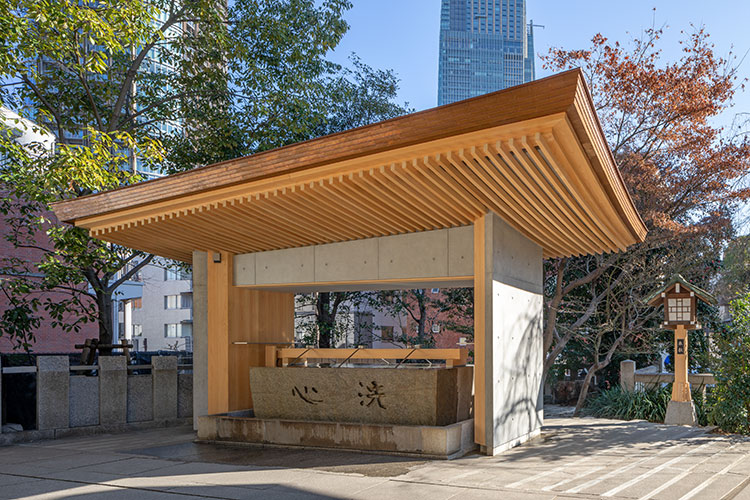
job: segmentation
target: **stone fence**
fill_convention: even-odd
[[[659,373],[655,366],[653,371],[645,371],[649,369],[636,370],[636,365],[635,361],[629,360],[625,360],[620,363],[620,386],[624,389],[631,392],[648,388],[653,388],[658,387],[662,384],[674,382],[674,373]],[[715,385],[716,381],[713,374],[688,374],[688,380],[692,388],[700,390],[705,394],[706,386]]]
[[[170,425],[190,422],[192,417],[192,365],[179,365],[176,356],[154,356],[149,365],[128,365],[125,356],[100,356],[96,365],[70,366],[68,356],[39,356],[36,360],[36,366],[0,368],[3,374],[36,373],[36,429],[0,433],[0,444],[99,432],[117,432],[135,428]],[[14,401],[5,401],[8,406],[12,405]]]

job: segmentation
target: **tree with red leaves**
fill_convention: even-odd
[[[644,305],[642,298],[676,271],[700,286],[707,286],[716,275],[720,252],[734,235],[733,218],[750,193],[739,181],[750,171],[750,145],[746,134],[715,125],[717,117],[729,111],[734,95],[745,86],[738,78],[736,60],[731,54],[726,58],[718,57],[704,28],[683,34],[682,53],[677,61],[664,62],[659,45],[663,30],[649,29],[627,47],[596,34],[589,50],[552,49],[544,59],[545,67],[556,71],[579,67],[586,74],[603,128],[627,186],[649,230],[646,240],[622,253],[550,260],[545,265],[546,307],[544,337],[544,375],[565,352],[571,338],[586,348],[589,367],[575,411],[579,414],[594,376],[611,362],[614,354],[628,344],[644,344],[659,328],[658,311]]]

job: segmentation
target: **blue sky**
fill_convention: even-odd
[[[662,46],[664,60],[679,59],[681,30],[690,31],[692,25],[706,27],[719,55],[726,56],[732,51],[741,58],[750,51],[750,0],[527,0],[527,18],[546,27],[535,30],[535,54],[546,54],[551,46],[571,49],[588,48],[593,35],[600,32],[609,39],[626,43],[651,25],[665,28]],[[376,68],[394,70],[400,79],[400,99],[416,110],[431,108],[437,105],[437,79],[440,0],[353,0],[354,8],[345,15],[351,28],[330,58],[344,64],[349,54],[354,51],[368,64]],[[718,119],[718,123],[729,127],[737,113],[750,113],[750,90],[735,96],[735,106]],[[750,234],[750,203],[739,217],[740,233]],[[739,70],[741,78],[750,78],[750,53]],[[537,78],[548,75],[537,58]]]
[[[680,30],[690,30],[690,24],[705,25],[720,55],[726,55],[732,49],[741,56],[750,50],[750,2],[737,0],[650,0],[527,0],[527,18],[546,27],[536,31],[536,53],[547,53],[550,47],[587,48],[592,36],[598,32],[612,40],[626,42],[653,23],[666,27],[664,58],[678,58]],[[345,16],[352,27],[332,56],[335,61],[344,63],[351,52],[355,52],[367,63],[376,68],[392,68],[401,80],[400,98],[418,110],[436,106],[440,0],[353,0],[354,8]],[[750,111],[750,96],[746,93],[737,99],[736,111]],[[742,76],[750,77],[750,56],[741,67]],[[537,77],[548,74],[537,59]]]

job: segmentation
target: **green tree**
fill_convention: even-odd
[[[435,342],[432,326],[438,324],[438,317],[440,310],[439,301],[424,289],[408,289],[404,290],[391,290],[376,292],[370,295],[368,304],[376,309],[399,320],[405,319],[407,323],[401,326],[401,337],[394,336],[393,340],[400,343],[428,347],[433,346]],[[413,324],[413,329],[408,326],[409,321]]]
[[[722,266],[721,278],[719,284],[720,292],[725,298],[730,300],[748,291],[750,280],[750,235],[743,235],[731,240],[725,251]]]
[[[711,421],[726,431],[750,434],[750,292],[731,302],[732,321],[731,325],[719,333],[716,338],[716,350],[717,354],[715,375],[717,380],[717,385],[714,391],[715,402],[709,417]]]
[[[14,245],[32,247],[38,252],[32,262],[6,258],[0,265],[1,287],[9,305],[3,312],[0,332],[28,347],[43,309],[61,329],[75,330],[85,321],[98,321],[100,343],[112,341],[112,292],[154,257],[89,238],[85,232],[58,223],[47,210],[51,203],[139,181],[134,166],[170,173],[229,159],[403,113],[404,109],[382,99],[394,95],[397,81],[391,73],[375,71],[355,59],[352,69],[343,69],[324,58],[348,29],[341,14],[352,5],[347,0],[238,0],[226,8],[214,0],[116,0],[108,3],[37,0],[8,0],[0,8],[0,69],[4,84],[0,89],[1,104],[49,128],[57,136],[58,148],[40,160],[17,148],[10,134],[3,134],[0,151],[5,157],[0,182],[4,197],[1,209],[10,228],[6,236]],[[43,298],[51,291],[68,293],[68,300]]]
[[[3,4],[0,20],[0,69],[3,85],[0,97],[2,105],[54,132],[57,144],[54,151],[40,155],[27,148],[17,148],[8,127],[0,137],[0,151],[3,157],[0,184],[3,198],[0,210],[5,217],[8,230],[4,236],[14,245],[35,251],[30,261],[6,256],[0,263],[3,294],[7,296],[9,305],[1,314],[0,333],[10,336],[20,346],[28,348],[42,309],[53,319],[53,325],[67,331],[79,329],[82,322],[97,321],[101,343],[111,343],[113,334],[112,293],[154,257],[90,239],[85,231],[59,224],[49,213],[49,203],[118,187],[139,180],[133,168],[137,160],[144,168],[157,167],[164,156],[157,124],[176,119],[181,89],[195,87],[204,80],[186,66],[187,56],[209,69],[207,79],[221,71],[195,51],[201,44],[222,47],[222,18],[214,2],[125,1],[108,3],[36,0],[9,0]],[[183,29],[186,22],[200,19],[205,25],[199,31],[211,39],[187,36]],[[172,72],[143,72],[143,65],[154,64],[154,55],[175,68]]]

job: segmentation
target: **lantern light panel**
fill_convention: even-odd
[[[687,322],[692,320],[692,302],[691,298],[667,298],[668,314],[668,322]]]

